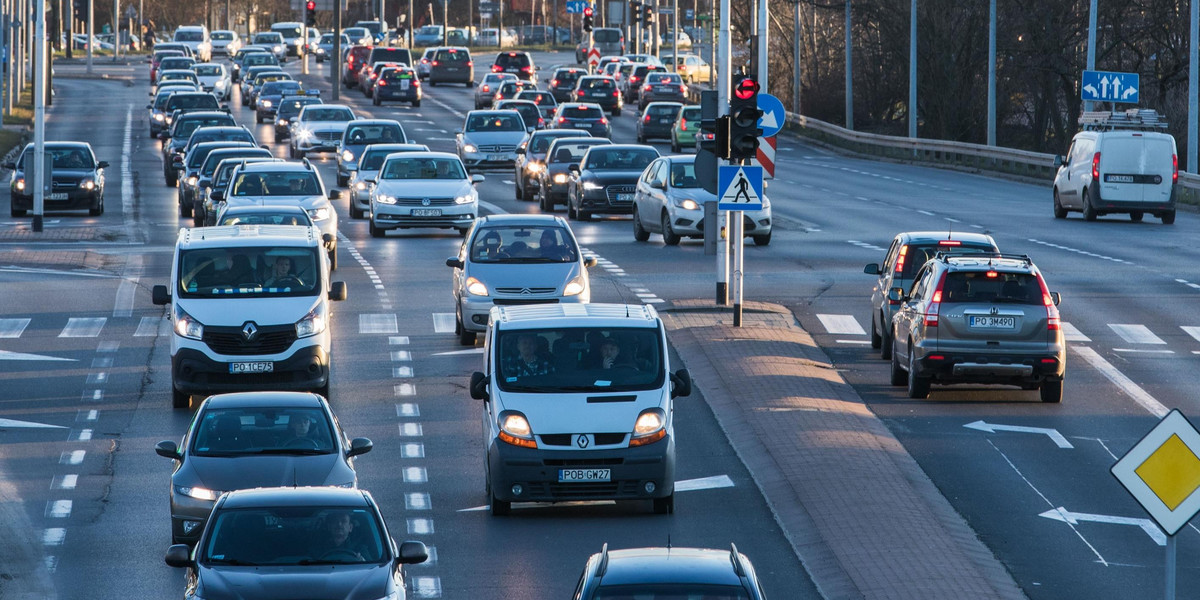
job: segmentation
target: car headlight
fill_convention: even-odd
[[[557,184],[562,184],[568,182],[568,175],[561,173],[555,174],[553,178],[553,182]]]
[[[476,196],[474,192],[458,196],[454,200],[455,204],[468,204],[473,202],[476,200]]]
[[[283,50],[282,46],[278,45],[276,45],[273,47],[273,51],[276,52],[280,52]]]
[[[174,489],[176,493],[191,498],[208,501],[215,501],[221,492],[201,487],[189,487],[176,485]]]
[[[476,153],[478,150],[476,146],[471,144],[464,144],[463,151],[467,153]]]
[[[602,190],[604,186],[588,181],[583,183],[583,189],[591,191]]]
[[[14,186],[19,191],[23,191],[25,188],[25,180],[22,178],[16,180]]]
[[[354,153],[348,150],[344,150],[341,155],[342,160],[348,162],[353,161],[354,157]]]
[[[768,197],[764,195],[762,198],[762,210],[769,209],[771,205],[771,203]]]
[[[696,210],[700,207],[694,200],[690,199],[673,199],[673,203],[678,207],[685,210]]]
[[[228,81],[224,80],[218,80],[215,84],[216,89],[217,88],[222,88],[226,87]]]
[[[630,442],[630,446],[638,446],[656,442],[666,436],[665,423],[665,413],[660,409],[654,408],[642,411],[636,420]]]
[[[386,195],[378,195],[374,198],[376,202],[382,204],[394,205],[397,201],[395,197]]]
[[[176,305],[174,316],[174,330],[177,335],[188,339],[201,340],[203,336],[203,325],[193,318],[180,307]]]
[[[282,118],[277,121],[278,126],[284,126],[286,127],[289,123],[290,122],[286,119],[282,119]]]
[[[295,136],[299,139],[304,140],[310,139],[313,137],[313,133],[306,129],[301,129],[296,132]]]
[[[319,334],[325,331],[327,325],[326,310],[326,304],[322,302],[312,309],[306,316],[296,323],[296,331],[297,337],[301,338],[308,337]]]
[[[578,276],[569,282],[565,287],[563,292],[564,296],[573,296],[578,295],[585,291],[586,287],[586,281],[582,276]]]
[[[259,103],[262,108],[269,108],[272,106],[272,102],[270,100],[266,99],[262,99]]]
[[[157,121],[161,122],[165,120],[165,116],[161,113],[157,113],[153,115],[154,120]]]
[[[187,185],[191,186],[195,186],[198,181],[198,177],[194,175],[193,176],[189,176],[186,181]]]
[[[80,183],[80,187],[84,189],[89,191],[94,190],[96,186],[95,181],[91,178],[84,178]]]
[[[465,290],[471,295],[485,297],[489,296],[488,290],[485,284],[474,277],[469,277],[465,283]]]
[[[368,188],[367,187],[366,183],[363,181],[359,181],[355,183],[355,189],[359,191],[364,191]]]
[[[537,448],[530,426],[524,415],[514,411],[505,411],[500,414],[498,421],[500,432],[498,437],[502,441],[514,445],[529,448]]]
[[[531,161],[526,164],[525,168],[528,173],[533,174],[539,173],[545,169],[545,165],[539,162],[535,162]]]
[[[321,208],[310,209],[306,210],[313,221],[323,221],[331,218],[332,214],[329,207],[319,207]]]

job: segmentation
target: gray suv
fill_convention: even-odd
[[[965,383],[1016,385],[1026,390],[1039,389],[1041,402],[1056,403],[1061,402],[1066,349],[1058,308],[1060,298],[1057,292],[1050,292],[1041,273],[1028,256],[993,254],[937,254],[920,268],[909,291],[896,287],[888,291],[888,298],[901,304],[892,322],[891,385],[906,385],[909,398],[927,398],[932,383],[946,384]]]
[[[899,307],[899,302],[888,301],[888,291],[893,288],[909,289],[917,270],[938,252],[979,252],[998,253],[999,249],[990,235],[975,233],[940,231],[900,232],[894,238],[887,252],[883,265],[872,263],[865,266],[864,273],[878,276],[871,297],[871,347],[881,350],[881,358],[887,361],[891,356],[891,342],[890,335],[892,318]]]

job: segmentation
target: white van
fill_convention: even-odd
[[[198,62],[210,62],[212,53],[212,43],[208,29],[204,25],[198,26],[179,26],[174,33],[172,41],[185,44],[190,47]]]
[[[313,227],[262,225],[180,229],[172,262],[170,286],[154,285],[152,292],[155,305],[170,305],[173,407],[187,408],[192,395],[255,390],[314,391],[328,398],[330,385],[330,300],[344,301],[348,292],[344,282],[330,282],[330,267],[321,234]]]
[[[557,502],[587,500],[650,501],[656,513],[674,512],[675,439],[673,429],[673,398],[691,394],[691,380],[686,368],[671,373],[664,325],[653,307],[646,305],[588,304],[567,303],[493,307],[484,349],[484,371],[473,373],[469,390],[473,398],[483,400],[484,444],[486,451],[486,484],[493,515],[508,515],[512,502]]]
[[[1056,218],[1065,218],[1070,211],[1080,211],[1088,222],[1108,213],[1128,213],[1132,221],[1140,222],[1147,213],[1160,218],[1164,224],[1173,224],[1176,216],[1175,189],[1178,178],[1178,159],[1175,140],[1171,134],[1160,132],[1167,127],[1154,110],[1133,110],[1123,112],[1088,112],[1079,119],[1084,130],[1076,134],[1066,156],[1055,156],[1055,165],[1058,169],[1053,185],[1053,211]]]

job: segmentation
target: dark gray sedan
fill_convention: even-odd
[[[224,491],[273,486],[332,486],[352,489],[358,485],[352,459],[371,450],[372,442],[366,438],[349,439],[339,428],[325,399],[317,394],[297,392],[251,392],[214,395],[205,400],[197,411],[180,448],[172,441],[159,442],[155,449],[158,455],[177,461],[170,488],[170,507],[172,522],[172,543],[194,544],[198,540],[216,500]]]

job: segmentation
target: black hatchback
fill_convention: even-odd
[[[624,104],[622,96],[618,89],[615,79],[607,76],[585,76],[578,79],[571,96],[571,101],[593,103],[598,105],[613,116],[619,115]]]
[[[728,550],[692,548],[635,548],[610,551],[605,543],[600,552],[591,556],[577,585],[574,599],[587,600],[626,598],[696,598],[730,600],[763,600],[765,596],[751,561],[732,544]]]
[[[579,78],[587,74],[587,70],[582,68],[560,68],[555,73],[553,77],[549,82],[548,90],[551,92],[556,102],[560,103],[569,101],[572,93]]]
[[[498,73],[510,73],[514,75],[519,79],[534,82],[536,81],[536,68],[529,52],[511,51],[499,53],[491,70]]]

